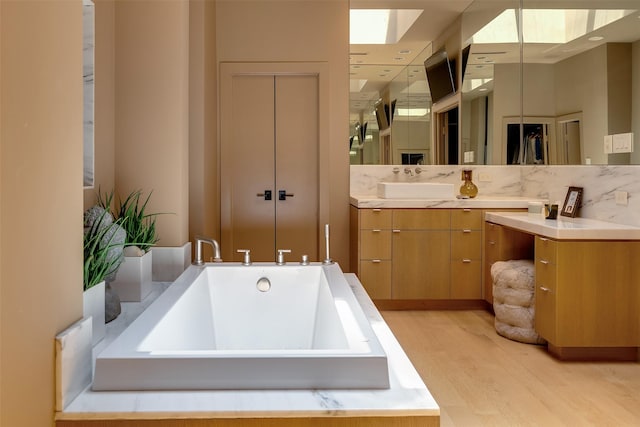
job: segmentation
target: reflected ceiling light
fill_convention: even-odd
[[[566,43],[586,35],[638,11],[636,10],[616,9],[522,9],[522,32],[525,43]],[[472,37],[472,43],[515,43],[519,42],[517,25],[518,17],[518,10],[508,8],[486,25]]]
[[[398,108],[396,113],[400,116],[411,117],[421,117],[427,115],[430,111],[430,109],[426,108]]]
[[[367,80],[365,79],[350,79],[350,92],[360,92],[364,86],[367,82]]]
[[[400,9],[396,10],[388,9],[350,9],[350,44],[394,44],[401,40],[405,33],[414,23],[424,10],[417,9]]]

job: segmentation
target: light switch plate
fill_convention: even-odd
[[[628,205],[628,192],[624,191],[615,191],[615,201],[617,205],[621,205],[626,206]]]

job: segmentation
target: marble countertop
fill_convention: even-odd
[[[497,196],[478,196],[472,199],[386,199],[380,198],[375,195],[367,194],[369,195],[350,195],[350,204],[359,208],[477,208],[481,209],[486,208],[527,208],[530,202],[535,202],[546,203],[546,200],[529,197]]]
[[[365,415],[394,416],[439,416],[439,407],[401,347],[354,274],[345,274],[347,279],[387,354],[391,388],[383,390],[254,390],[170,391],[157,391],[95,392],[88,388],[72,401],[63,411],[56,414],[56,420],[66,420],[136,418],[202,418],[206,417],[219,418],[310,416],[360,416]],[[106,342],[98,344],[101,349],[150,303],[146,300],[139,304],[123,304],[123,313],[116,324],[108,326]]]
[[[545,219],[542,214],[530,214],[522,212],[485,212],[485,220],[491,222],[527,232],[554,239],[583,240],[640,240],[640,228],[632,226],[585,218],[572,218],[559,216],[556,220]]]

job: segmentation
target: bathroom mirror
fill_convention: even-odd
[[[640,164],[640,153],[604,153],[604,135],[631,132],[640,135],[640,5],[634,0],[476,0],[465,9],[459,23],[460,48],[457,52],[457,69],[461,76],[459,99],[460,148],[459,164],[513,164],[513,152],[508,156],[510,134],[513,148],[513,129],[522,126],[521,132],[539,124],[541,133],[539,145],[546,151],[530,163],[521,156],[519,164]],[[422,82],[426,82],[422,63],[432,52],[431,38],[421,52],[426,52],[396,73],[372,98],[397,99],[396,114],[387,138],[390,152],[400,152],[404,147],[425,152],[430,160],[433,145],[430,128],[433,117],[428,89],[420,98],[403,95],[417,92],[418,84],[410,79],[420,71]],[[401,102],[408,102],[411,108],[429,110],[427,117],[422,118],[424,126],[417,129],[413,118],[401,119],[398,113]],[[369,135],[372,151],[382,149],[376,143],[381,140],[372,117],[369,121]],[[378,155],[352,157],[352,164],[382,164]],[[416,159],[410,151],[406,156],[391,154],[389,163],[398,164]],[[524,148],[528,134],[517,137]],[[352,101],[351,108],[351,124],[357,111]],[[434,2],[424,1],[424,6],[428,11]],[[352,96],[357,93],[352,84]]]

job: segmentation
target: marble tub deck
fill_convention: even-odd
[[[66,406],[63,411],[56,413],[56,419],[66,426],[65,421],[104,420],[167,419],[295,418],[306,417],[312,418],[323,417],[335,418],[398,417],[412,418],[419,417],[438,425],[440,413],[438,405],[354,274],[345,274],[346,278],[369,320],[387,355],[391,388],[383,390],[257,390],[157,391],[95,392],[88,388]],[[155,291],[144,302],[123,304],[123,314],[108,326],[107,337],[94,348],[94,356],[121,332],[160,292]]]

